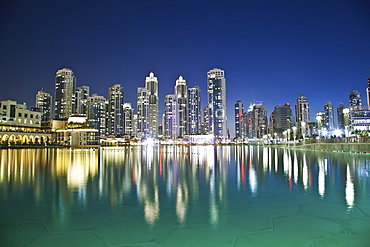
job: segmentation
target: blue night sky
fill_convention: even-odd
[[[246,109],[252,100],[261,100],[267,107],[269,116],[274,106],[289,103],[293,106],[300,92],[307,97],[311,108],[311,119],[314,120],[317,111],[322,111],[325,101],[332,101],[335,108],[343,101],[348,106],[349,94],[353,89],[361,92],[364,105],[366,101],[365,89],[370,72],[370,2],[366,0],[341,1],[337,0],[299,0],[191,1],[126,1],[64,1],[2,0],[0,4],[0,77],[1,83],[0,100],[11,99],[34,107],[35,95],[41,88],[54,95],[54,72],[64,67],[72,68],[77,78],[77,86],[89,85],[92,93],[107,96],[108,87],[118,83],[122,84],[125,90],[125,102],[131,102],[136,109],[137,87],[145,87],[145,78],[152,70],[159,79],[160,113],[162,113],[164,96],[173,92],[176,80],[180,74],[187,80],[188,87],[200,86],[202,93],[202,107],[206,104],[207,79],[206,72],[215,67],[224,69],[227,82],[228,125],[233,137],[233,108],[236,100],[242,100]]]

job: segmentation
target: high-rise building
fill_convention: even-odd
[[[125,135],[134,136],[134,135],[135,127],[134,129],[135,124],[134,119],[134,110],[132,107],[131,103],[124,103],[123,106],[123,134]]]
[[[261,102],[257,104],[253,105],[253,109],[248,114],[251,119],[250,118],[251,124],[251,132],[252,138],[262,138],[263,136],[267,134],[268,121],[267,120],[267,113],[266,106],[263,106]]]
[[[49,121],[51,120],[52,112],[52,96],[48,93],[41,89],[36,95],[36,103],[35,105],[37,109],[41,112],[41,121]]]
[[[237,100],[235,104],[235,137],[238,138],[244,138],[242,135],[242,130],[243,114],[244,112],[243,105],[242,101],[238,100]]]
[[[101,138],[102,137],[105,136],[106,132],[106,126],[107,100],[103,97],[105,96],[100,96],[96,94],[91,95],[93,96],[87,98],[87,105],[86,103],[87,109],[86,113],[87,115],[87,123],[95,129],[99,130],[99,134]]]
[[[180,77],[176,80],[176,84],[174,90],[177,100],[177,113],[178,131],[178,135],[179,137],[183,137],[187,132],[187,120],[188,116],[187,109],[187,100],[188,102],[187,95],[187,89],[186,80],[184,80],[182,76],[178,76]]]
[[[309,128],[308,124],[310,120],[309,109],[309,104],[306,97],[302,94],[300,94],[296,101],[295,109],[296,115],[296,121],[298,132],[302,134],[303,135],[309,134]]]
[[[224,73],[224,70],[215,68],[207,72],[208,86],[208,116],[209,120],[208,124],[208,130],[210,134],[213,134],[216,139],[221,139],[225,140],[228,136],[227,130],[226,99],[226,81]]]
[[[141,138],[145,138],[149,137],[150,115],[150,111],[149,106],[150,108],[149,100],[150,92],[145,88],[143,88],[139,87],[138,89],[137,112],[137,117],[136,121],[137,125],[136,130],[137,137]]]
[[[90,96],[90,87],[88,86],[79,86],[81,87],[76,87],[75,96],[74,95],[73,106],[73,114],[74,114],[82,116],[86,116],[87,114],[87,100]]]
[[[178,127],[178,106],[177,95],[175,94],[170,94],[165,96],[164,123],[163,122],[164,127],[164,136],[167,138],[175,140],[177,139],[179,134]]]
[[[290,104],[287,103],[282,106],[276,106],[275,105],[273,114],[274,118],[274,123],[272,131],[277,133],[281,135],[284,131],[289,129],[293,127],[294,123],[294,120],[291,107]]]
[[[64,119],[68,119],[73,113],[73,102],[76,85],[76,78],[72,70],[67,68],[62,69],[57,71],[55,79],[55,91],[54,98],[55,96],[54,114],[54,118],[58,120]]]
[[[341,102],[339,107],[337,109],[337,115],[338,125],[338,129],[343,130],[345,130],[345,124],[344,126],[345,121],[344,114],[345,116],[344,112],[344,109],[346,109],[343,103]]]
[[[326,130],[329,131],[333,131],[334,129],[334,121],[333,106],[331,102],[329,101],[325,103],[324,108],[324,125]]]
[[[195,86],[196,87],[189,88],[188,91],[188,109],[187,132],[188,135],[193,135],[200,134],[201,132],[201,127],[200,129],[201,123],[201,109],[202,111],[200,104],[201,103],[200,98],[200,91],[199,87]]]
[[[368,85],[366,90],[367,98],[367,105],[370,106],[370,78],[367,78],[367,81]]]
[[[110,135],[114,135],[123,134],[123,115],[124,93],[124,89],[120,84],[116,84],[109,88],[108,93],[107,119],[107,134]]]
[[[155,77],[153,72],[151,72],[147,78],[146,76],[146,89],[148,90],[149,94],[149,124],[148,129],[149,127],[149,131],[147,135],[149,137],[158,137],[158,127],[159,123],[158,118],[158,81],[157,77]]]
[[[351,92],[349,96],[349,104],[351,107],[360,106],[362,105],[361,95],[359,91],[355,90]]]

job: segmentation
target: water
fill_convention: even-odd
[[[34,149],[0,150],[0,246],[154,246],[352,246],[370,246],[370,155],[326,152],[300,151],[251,146],[146,146],[140,147],[89,149]]]

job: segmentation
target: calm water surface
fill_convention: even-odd
[[[34,149],[0,150],[0,246],[213,246],[370,246],[370,155],[343,153],[300,151],[251,146],[139,146],[137,147],[89,149]]]

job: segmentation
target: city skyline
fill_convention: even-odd
[[[36,93],[42,89],[54,96],[54,79],[56,70],[67,67],[73,70],[77,79],[76,86],[89,85],[90,92],[107,97],[108,88],[116,84],[121,84],[125,91],[125,101],[130,103],[136,109],[136,90],[145,83],[145,78],[151,71],[158,77],[159,113],[163,113],[165,95],[172,93],[177,77],[184,76],[189,87],[200,86],[203,108],[207,98],[207,71],[216,68],[224,69],[227,80],[227,103],[228,129],[234,134],[233,107],[237,100],[242,100],[245,110],[252,100],[262,101],[270,115],[274,107],[289,103],[293,106],[299,94],[305,95],[310,104],[311,122],[318,111],[323,111],[325,102],[331,101],[335,110],[342,101],[348,107],[350,91],[361,92],[362,102],[366,102],[367,79],[370,75],[370,52],[368,48],[370,41],[370,30],[369,4],[364,1],[338,2],[311,1],[276,3],[272,1],[225,3],[218,1],[175,3],[167,1],[131,3],[109,3],[64,1],[62,5],[57,1],[46,4],[38,2],[20,4],[9,1],[1,3],[0,31],[4,34],[0,44],[2,53],[0,71],[3,89],[0,93],[1,100],[15,100],[33,107]],[[220,10],[218,19],[211,15]],[[68,19],[63,15],[69,12]]]

